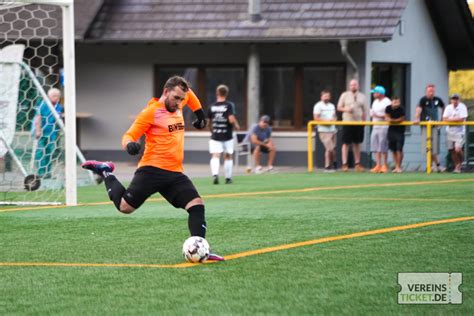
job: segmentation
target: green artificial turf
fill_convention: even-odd
[[[228,261],[185,268],[45,267],[14,267],[0,266],[0,314],[115,314],[213,314],[348,314],[472,314],[474,289],[474,221],[463,221],[325,243],[251,256]],[[447,180],[474,179],[471,175],[421,174],[382,175],[338,173],[334,174],[281,174],[235,177],[234,184],[213,186],[209,178],[193,180],[206,202],[209,241],[216,252],[226,255],[273,246],[401,225],[474,215],[474,182],[436,183]],[[174,208],[161,199],[147,202],[132,215],[122,215],[110,204],[0,212],[0,262],[122,263],[171,264],[184,262],[180,253],[182,243],[188,237],[186,212]],[[398,272],[463,272],[463,300],[463,305],[397,305],[397,276]],[[107,196],[103,186],[79,188],[80,203],[107,202]],[[401,184],[392,186],[353,187],[384,183]],[[403,184],[428,180],[432,184],[408,185]],[[284,190],[274,195],[267,191]],[[245,193],[266,192],[255,196]],[[302,191],[306,188],[320,188],[316,190]],[[224,196],[236,193],[244,193],[238,196]]]

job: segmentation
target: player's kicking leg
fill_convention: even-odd
[[[160,190],[160,192],[172,205],[178,208],[184,208],[188,213],[188,226],[191,236],[199,236],[205,238],[206,232],[205,210],[203,201],[200,197],[191,181],[182,173],[171,172],[157,168],[151,167],[143,167],[138,169],[130,185],[129,189],[125,189],[119,181],[112,173],[116,166],[111,162],[103,162],[91,160],[81,165],[84,169],[87,169],[103,177],[109,197],[120,212],[130,214],[137,208],[152,194],[158,191],[156,189],[164,178],[169,182],[166,186],[166,190]],[[209,260],[221,261],[225,258],[215,254],[210,254]],[[128,203],[123,197],[127,194]]]
[[[115,169],[115,165],[111,161],[104,162],[92,160],[89,160],[82,164],[82,168],[89,170],[98,175],[103,177],[106,188],[110,199],[114,204],[119,211],[125,214],[129,214],[133,212],[136,208],[132,207],[129,203],[127,203],[123,197],[125,193],[126,189],[120,182],[112,173]]]
[[[191,236],[198,236],[206,239],[207,226],[205,218],[205,205],[196,188],[190,179],[182,173],[174,172],[158,169],[158,171],[155,170],[156,175],[162,178],[166,179],[163,187],[159,191],[162,196],[174,207],[186,210],[188,214],[188,227]],[[208,259],[211,260],[221,261],[225,259],[218,255],[211,253]]]
[[[199,197],[197,197],[192,200],[188,202],[185,208],[189,215],[188,218],[188,226],[191,236],[199,236],[205,238],[207,228],[205,218],[205,209],[203,200]],[[209,260],[222,261],[226,260],[223,257],[214,253],[210,253],[208,259]]]

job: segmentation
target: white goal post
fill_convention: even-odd
[[[76,102],[75,79],[75,52],[74,13],[74,7],[73,0],[26,0],[8,1],[0,0],[0,8],[5,8],[19,6],[24,6],[32,4],[61,6],[62,12],[62,46],[64,74],[65,126],[65,201],[66,205],[77,205],[77,187],[76,152]]]

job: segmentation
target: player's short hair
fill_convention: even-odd
[[[216,92],[219,96],[223,97],[227,97],[229,93],[229,89],[227,85],[221,84],[216,88]]]
[[[325,94],[330,94],[332,93],[328,90],[322,90],[320,94],[321,96]]]
[[[190,86],[188,82],[183,77],[175,75],[175,76],[170,77],[166,82],[164,86],[164,89],[172,90],[176,87],[178,86],[179,87],[185,92],[187,92],[189,90]]]
[[[435,88],[435,85],[431,83],[430,83],[426,85],[426,89],[431,88]]]
[[[391,100],[392,98],[392,101],[395,100],[401,101],[400,97],[398,96],[392,96]]]

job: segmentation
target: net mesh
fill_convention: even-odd
[[[51,204],[64,203],[65,166],[64,161],[64,133],[60,117],[64,111],[62,97],[55,103],[54,98],[62,89],[62,44],[61,35],[62,15],[60,6],[37,4],[24,4],[0,1],[0,204]],[[90,184],[92,180],[89,174],[78,167],[78,184]]]

